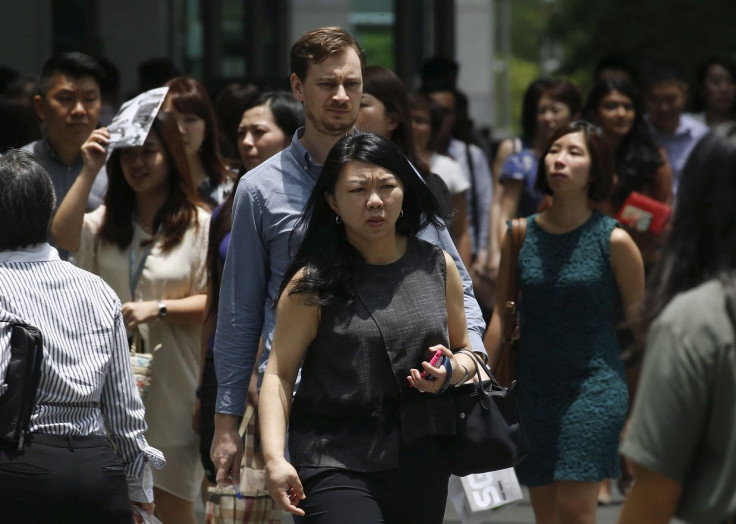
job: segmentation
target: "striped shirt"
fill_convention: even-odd
[[[144,436],[147,426],[144,420],[144,407],[136,388],[130,363],[127,338],[121,312],[121,303],[113,290],[98,277],[60,259],[56,250],[48,244],[38,244],[21,250],[0,252],[0,395],[5,391],[4,381],[10,356],[10,322],[19,321],[32,325],[41,331],[44,340],[42,373],[29,432],[62,435],[107,435],[126,468],[131,499],[142,502],[152,502],[150,485],[150,466],[160,469],[166,462],[160,451],[148,445]]]

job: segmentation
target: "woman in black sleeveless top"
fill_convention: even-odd
[[[347,135],[332,148],[297,229],[304,228],[304,239],[286,273],[277,299],[278,313],[271,355],[263,382],[259,406],[263,447],[271,494],[287,511],[304,516],[304,522],[333,522],[442,523],[449,473],[444,453],[448,436],[454,434],[454,405],[447,387],[464,383],[474,365],[468,356],[451,352],[468,346],[461,280],[452,258],[438,247],[419,238],[430,223],[442,227],[433,195],[399,150],[389,141],[371,133]],[[436,350],[446,357],[448,365],[430,366],[428,362]],[[283,457],[288,420],[290,463]],[[301,383],[292,403],[292,392],[301,365]]]

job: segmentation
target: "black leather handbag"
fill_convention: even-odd
[[[28,432],[41,374],[41,367],[43,355],[43,338],[41,332],[35,327],[20,323],[11,323],[11,356],[6,373],[5,382],[8,386],[6,391],[0,398],[0,439],[18,444],[18,450],[22,449],[24,439]]]
[[[475,354],[469,351],[461,351],[465,354],[472,356],[476,365],[476,375],[480,381],[473,383],[467,383],[452,390],[454,397],[456,412],[456,435],[452,440],[448,455],[451,473],[458,476],[494,471],[516,466],[529,452],[530,447],[520,420],[514,389],[515,381],[508,388],[500,385],[493,376],[488,365]],[[490,378],[482,381],[481,368],[485,371]]]

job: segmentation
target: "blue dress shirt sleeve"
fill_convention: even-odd
[[[259,202],[258,195],[248,184],[248,180],[245,176],[238,185],[234,201],[231,239],[222,277],[214,351],[216,373],[218,381],[216,412],[242,416],[250,378],[257,354],[259,340],[263,324],[268,282],[269,264],[268,242],[262,236],[263,207]]]

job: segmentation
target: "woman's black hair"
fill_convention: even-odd
[[[301,103],[297,101],[292,93],[285,91],[271,91],[262,94],[250,108],[265,104],[270,109],[276,124],[288,139],[292,137],[298,128],[304,126],[304,113]]]
[[[212,100],[217,123],[221,154],[231,170],[240,170],[241,161],[237,146],[237,130],[244,111],[253,106],[254,102],[260,95],[260,91],[253,83],[237,82],[232,82],[223,87]]]
[[[336,215],[327,202],[326,194],[334,194],[336,183],[345,165],[357,161],[380,166],[394,174],[403,184],[403,214],[396,223],[396,232],[405,236],[412,236],[430,225],[444,229],[435,198],[418,173],[399,149],[390,141],[373,133],[358,133],[342,137],[328,153],[322,172],[298,222],[295,227],[291,239],[292,244],[303,231],[303,239],[285,273],[274,306],[298,270],[304,269],[302,276],[295,284],[290,294],[308,294],[307,303],[320,306],[329,304],[336,298],[350,299],[349,280],[353,266],[360,256],[353,246],[348,242],[343,223],[337,224],[335,219]]]
[[[437,151],[437,143],[440,131],[446,110],[427,95],[422,92],[409,94],[409,102],[410,112],[418,110],[424,111],[428,111],[430,118],[430,136],[427,148],[431,151]]]
[[[736,123],[730,122],[717,126],[697,144],[690,154],[682,174],[677,195],[677,203],[670,233],[662,250],[662,254],[650,278],[647,311],[650,321],[656,317],[675,295],[693,288],[710,279],[723,277],[736,267],[736,153]]]
[[[203,141],[198,151],[198,155],[205,169],[210,183],[214,186],[227,182],[231,179],[231,174],[224,164],[220,151],[219,131],[212,101],[203,85],[193,78],[180,76],[169,80],[166,84],[169,88],[167,98],[174,110],[183,113],[192,113],[205,122],[205,129]],[[208,201],[207,204],[213,207],[218,203],[214,201]]]
[[[390,134],[390,139],[417,167],[423,174],[429,172],[429,166],[416,157],[416,151],[413,133],[409,95],[405,86],[401,79],[391,70],[382,66],[367,66],[363,78],[363,94],[371,95],[380,101],[384,106],[387,115],[394,115],[398,121],[397,127]]]
[[[581,111],[583,103],[582,95],[576,86],[567,80],[560,78],[553,78],[548,81],[541,91],[537,104],[538,105],[541,98],[545,95],[555,101],[566,105],[570,112],[572,118],[578,118]]]
[[[664,162],[658,146],[652,138],[647,127],[642,118],[644,111],[642,101],[637,89],[630,83],[624,80],[616,78],[604,78],[596,83],[590,91],[584,113],[586,119],[598,125],[600,105],[604,98],[613,91],[617,91],[631,100],[635,111],[635,120],[629,133],[624,136],[618,148],[614,153],[615,157],[615,166],[618,180],[611,197],[612,202],[617,210],[632,191],[640,191],[645,187],[654,183],[655,174]]]
[[[533,146],[536,137],[537,125],[537,108],[539,100],[544,90],[551,86],[552,80],[548,78],[539,78],[530,83],[524,93],[522,105],[521,120],[522,132],[521,139],[525,146],[529,147]]]
[[[733,82],[736,82],[736,61],[729,57],[724,55],[713,55],[701,64],[698,68],[693,99],[693,110],[697,112],[706,111],[706,101],[704,95],[704,87],[705,81],[708,75],[709,68],[713,65],[719,65],[725,69],[729,74]],[[731,108],[731,113],[736,115],[736,100]]]

